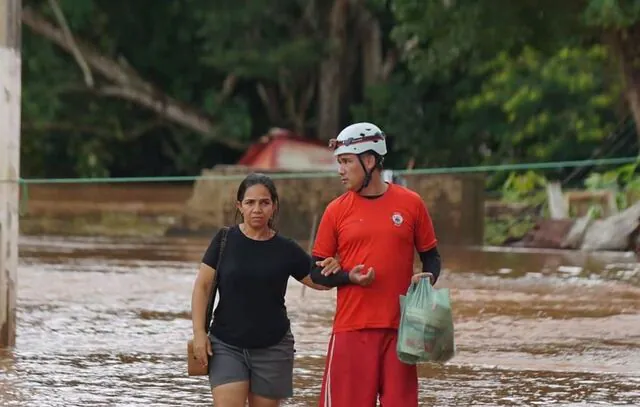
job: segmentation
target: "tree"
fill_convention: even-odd
[[[505,52],[500,53],[496,58],[477,68],[478,72],[486,77],[479,93],[458,100],[456,109],[460,116],[461,121],[483,129],[484,141],[491,154],[503,160],[517,161],[521,160],[528,161],[578,159],[593,151],[615,128],[613,109],[619,89],[618,83],[612,82],[604,67],[608,54],[604,46],[594,46],[589,49],[573,48],[563,48],[549,58],[527,46],[519,55],[512,57]]]
[[[122,55],[116,58],[88,43],[75,37],[57,0],[49,0],[48,3],[57,21],[57,26],[34,7],[25,6],[23,12],[23,22],[32,30],[72,54],[82,71],[87,90],[95,93],[100,96],[120,98],[132,102],[156,112],[166,118],[194,131],[214,137],[215,126],[212,120],[203,112],[188,106],[168,95],[141,76]],[[72,23],[82,33],[89,37],[97,37],[100,42],[111,44],[111,49],[121,44],[112,37],[99,37],[94,23],[97,19],[106,27],[113,23],[113,17],[99,7],[99,0],[89,0],[81,7],[75,2],[67,8],[74,11]],[[242,144],[235,143],[233,139],[217,138],[219,142],[234,148],[242,148]],[[99,82],[94,79],[95,73],[100,74],[108,83]],[[158,8],[150,7],[146,10],[153,10]],[[115,2],[108,5],[114,7]],[[69,1],[62,4],[71,4]]]
[[[26,149],[33,158],[24,164],[33,167],[23,173],[42,173],[46,163],[56,162],[54,174],[106,175],[116,167],[120,171],[166,172],[193,173],[225,156],[230,163],[246,146],[250,138],[260,136],[272,126],[288,127],[304,136],[330,138],[350,119],[350,105],[362,98],[363,83],[373,84],[389,76],[397,56],[380,29],[379,14],[389,15],[389,9],[360,0],[323,2],[316,0],[255,1],[248,5],[241,2],[193,0],[174,2],[108,0],[25,0],[25,107]],[[122,166],[120,158],[108,152],[126,149],[129,164]],[[155,152],[144,157],[133,155],[134,146]]]
[[[235,85],[223,73],[195,71],[191,68],[200,53],[198,38],[193,32],[194,24],[188,2],[161,3],[145,0],[134,2],[91,0],[81,2],[48,0],[42,1],[28,0],[23,11],[24,33],[23,152],[30,160],[23,160],[23,173],[28,176],[93,176],[114,174],[139,175],[194,173],[227,155],[232,158],[242,151],[250,134],[251,121],[246,102],[234,95]],[[218,102],[206,105],[206,99]]]
[[[567,1],[535,0],[523,0],[515,2],[506,0],[427,0],[420,2],[409,0],[394,0],[394,9],[398,24],[393,36],[399,41],[413,40],[415,45],[408,56],[408,63],[417,79],[435,75],[445,75],[455,67],[468,71],[481,62],[502,51],[516,56],[526,45],[548,55],[565,46],[589,46],[599,43],[608,47],[610,54],[617,58],[624,81],[624,94],[640,135],[640,6],[640,2],[632,0],[573,0]]]

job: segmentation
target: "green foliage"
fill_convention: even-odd
[[[633,0],[588,0],[585,8],[583,17],[586,24],[597,27],[610,28],[622,28],[637,24],[640,19],[640,2]]]
[[[612,169],[608,171],[600,172],[591,172],[584,181],[585,187],[589,190],[594,191],[606,189],[610,189],[616,192],[616,201],[619,209],[626,209],[629,205],[629,197],[640,197],[640,174],[637,173],[640,161]]]
[[[24,176],[93,176],[150,174],[196,174],[204,166],[212,166],[218,159],[226,160],[220,153],[208,154],[217,145],[210,137],[180,128],[136,104],[118,99],[102,97],[85,86],[82,73],[74,58],[43,37],[25,27],[23,35],[23,147],[22,172]],[[216,123],[218,131],[231,139],[247,140],[253,130],[249,104],[243,98],[231,97],[222,105],[217,102],[225,72],[207,71],[194,65],[203,53],[205,45],[195,28],[200,21],[197,11],[207,6],[207,2],[194,0],[183,2],[81,0],[64,0],[59,2],[74,37],[107,57],[133,68],[143,78],[187,106],[201,107]],[[48,2],[30,0],[29,5],[57,24]],[[107,84],[98,71],[93,73],[98,86]],[[222,149],[231,161],[238,156]]]
[[[206,64],[222,72],[231,72],[239,76],[256,79],[280,80],[281,76],[289,78],[302,74],[315,67],[323,57],[323,50],[325,42],[318,31],[303,18],[305,3],[295,0],[282,0],[278,1],[258,0],[247,2],[222,0],[210,3],[206,9],[194,9],[199,15],[200,27],[197,31],[204,44],[201,60]]]
[[[408,59],[412,72],[420,79],[449,74],[454,69],[470,70],[477,63],[481,63],[501,51],[511,52],[527,45],[537,49],[554,48],[553,40],[571,31],[577,25],[574,16],[581,8],[578,1],[526,0],[513,1],[509,0],[394,0],[393,9],[398,22],[392,33],[393,39],[402,44],[410,44]],[[570,38],[562,42],[567,44]]]
[[[592,155],[619,120],[621,83],[619,70],[610,70],[611,52],[600,44],[607,30],[631,28],[640,20],[640,2],[629,0],[491,0],[367,0],[359,10],[351,1],[348,18],[349,40],[357,44],[346,58],[356,59],[353,72],[344,72],[342,78],[350,87],[341,89],[340,124],[369,119],[383,127],[393,143],[387,165],[401,169],[412,158],[418,166],[451,166],[511,162],[577,159]],[[317,122],[319,72],[328,52],[337,44],[328,43],[328,25],[334,0],[324,2],[308,0],[257,1],[58,0],[75,38],[121,66],[130,68],[166,95],[209,118],[222,138],[247,143],[275,125],[313,133]],[[203,167],[235,162],[241,153],[222,146],[211,134],[198,133],[171,122],[137,104],[120,99],[104,97],[85,86],[82,71],[72,56],[26,26],[23,31],[22,173],[24,177],[195,174]],[[382,56],[401,55],[391,75],[366,89],[361,77],[363,41],[372,33],[363,31],[372,17],[379,22]],[[47,0],[23,0],[25,4],[58,25]],[[509,178],[507,195],[513,199],[529,195],[517,191],[528,183]],[[238,79],[231,92],[223,92],[223,85],[227,79]],[[98,87],[110,84],[99,72],[93,72]],[[502,186],[504,174],[493,183]]]
[[[366,99],[362,104],[352,107],[354,121],[373,120],[382,127],[390,138],[394,153],[388,163],[403,168],[409,159],[414,158],[416,167],[468,165],[481,162],[482,158],[478,154],[479,144],[482,140],[473,136],[455,118],[455,104],[459,94],[463,94],[473,84],[469,78],[460,77],[456,80],[436,82],[436,80],[415,86],[409,73],[400,71],[386,83],[369,88],[366,93]]]
[[[519,174],[512,172],[504,183],[501,189],[503,200],[516,203],[523,202],[533,205],[538,205],[543,204],[546,200],[546,193],[545,188],[547,181],[545,177],[530,170],[523,174]]]
[[[505,214],[494,219],[490,218],[485,218],[485,224],[484,243],[487,245],[503,245],[507,239],[513,239],[517,240],[523,237],[535,225],[535,221],[531,215],[519,216],[509,215]]]
[[[589,144],[595,147],[614,129],[612,110],[619,88],[607,82],[607,76],[603,67],[607,58],[607,50],[601,46],[594,46],[588,49],[562,48],[549,58],[526,46],[518,56],[512,58],[505,51],[478,69],[486,78],[479,93],[458,101],[457,108],[463,120],[486,124],[485,129],[492,135],[490,144],[497,157],[511,157],[526,161],[542,161],[562,156],[568,157],[567,150],[576,144]]]

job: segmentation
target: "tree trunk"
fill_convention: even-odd
[[[626,29],[607,33],[607,42],[617,58],[620,68],[624,83],[624,95],[630,111],[635,123],[637,137],[640,143],[640,49],[637,45],[640,40],[640,24],[636,24]]]
[[[383,66],[382,47],[382,35],[379,23],[375,17],[367,10],[364,8],[360,14],[360,28],[362,40],[362,63],[364,87],[365,89],[378,83],[381,78]]]
[[[280,103],[277,92],[272,86],[265,85],[260,82],[256,86],[256,91],[264,106],[268,116],[269,120],[272,125],[281,125],[283,120],[283,116],[280,109]]]
[[[640,144],[640,78],[636,73],[627,84],[626,95],[627,100],[629,104],[629,109],[630,109],[635,122],[637,136]]]
[[[302,135],[306,135],[307,131],[307,119],[309,107],[313,99],[315,92],[316,84],[316,80],[312,78],[302,90],[301,95],[298,102],[296,112],[295,111],[296,116],[294,119],[294,127],[297,134]]]
[[[345,50],[341,64],[341,68],[340,99],[343,109],[340,110],[338,122],[341,123],[350,118],[350,112],[347,108],[353,104],[361,102],[362,88],[362,81],[359,70],[362,58],[361,47],[361,40],[358,26],[354,18],[350,18],[347,23],[348,31],[344,46]],[[353,0],[352,2],[351,15],[359,12],[355,7]]]
[[[340,102],[341,88],[341,70],[346,48],[347,32],[347,22],[349,10],[349,0],[334,0],[329,15],[329,26],[328,33],[330,48],[329,53],[321,65],[320,69],[319,88],[318,125],[317,132],[320,139],[327,140],[336,136],[338,131],[341,106]]]

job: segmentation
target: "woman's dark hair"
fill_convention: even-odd
[[[279,207],[279,199],[277,189],[272,179],[266,175],[261,173],[249,173],[240,184],[237,191],[237,201],[242,202],[245,196],[247,189],[256,185],[262,185],[269,191],[272,201],[275,207],[274,215],[268,220],[268,226],[273,229],[275,224],[275,220]],[[239,212],[236,212],[236,218]]]

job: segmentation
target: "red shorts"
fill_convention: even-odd
[[[378,398],[382,407],[418,407],[418,386],[416,366],[400,363],[396,353],[397,331],[390,329],[365,329],[354,331],[335,333],[330,338],[320,398],[319,407],[376,407]]]

